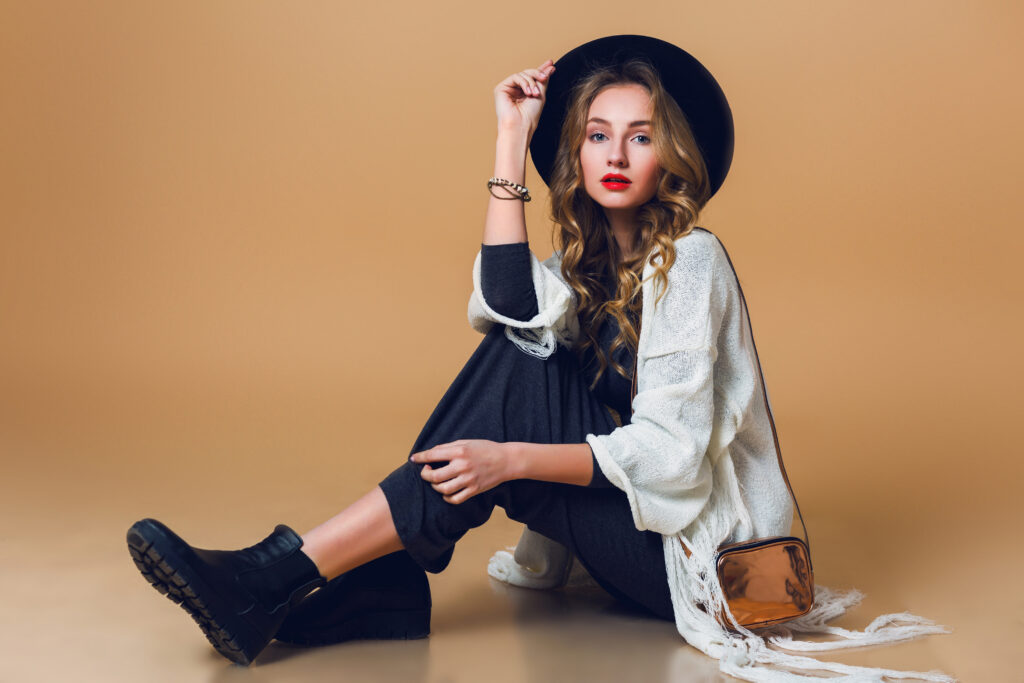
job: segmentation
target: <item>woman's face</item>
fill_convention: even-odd
[[[652,108],[648,91],[639,84],[609,86],[597,95],[590,106],[580,157],[585,188],[589,196],[608,211],[626,210],[630,213],[653,197],[656,192],[660,169],[650,137]],[[624,178],[629,182],[612,182],[605,180],[610,173]]]

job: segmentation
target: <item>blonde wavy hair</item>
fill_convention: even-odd
[[[609,366],[628,379],[633,368],[624,368],[602,352],[596,334],[607,315],[617,320],[620,332],[612,342],[610,352],[627,345],[634,354],[638,346],[638,328],[642,305],[641,290],[643,267],[648,258],[660,255],[651,278],[660,283],[659,301],[667,286],[667,272],[676,259],[674,240],[691,232],[711,193],[706,166],[687,121],[676,101],[664,88],[655,68],[645,60],[634,58],[618,65],[601,67],[589,72],[572,90],[551,175],[550,195],[555,247],[562,251],[561,273],[578,298],[577,314],[581,333],[572,348],[580,358],[587,348],[594,348],[599,366],[591,391]],[[580,157],[590,106],[597,95],[609,86],[639,84],[650,93],[652,106],[651,140],[661,171],[655,195],[637,210],[638,229],[631,251],[634,256],[625,258],[613,236],[602,207],[586,193]],[[607,272],[615,273],[616,292],[607,292],[600,277]]]

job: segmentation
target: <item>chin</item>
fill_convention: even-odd
[[[632,201],[624,202],[602,202],[598,202],[604,209],[615,209],[622,210],[639,208],[644,203]]]

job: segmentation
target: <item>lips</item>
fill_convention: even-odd
[[[600,181],[608,190],[623,190],[628,188],[632,181],[620,174],[608,173]]]

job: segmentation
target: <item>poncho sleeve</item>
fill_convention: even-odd
[[[569,347],[578,334],[578,323],[576,313],[576,295],[561,276],[561,254],[557,251],[542,263],[530,250],[530,270],[537,299],[538,313],[528,320],[519,320],[502,315],[493,309],[484,298],[481,280],[481,249],[475,257],[472,274],[473,290],[469,299],[467,314],[471,328],[485,335],[496,322],[506,325],[506,336],[522,350],[535,356],[547,358],[554,352],[557,344]]]
[[[605,435],[587,434],[586,439],[608,481],[626,493],[637,529],[667,534],[679,533],[701,513],[711,493],[713,464],[707,454],[715,419],[714,365],[718,355],[716,343],[726,301],[723,266],[728,269],[725,256],[715,237],[694,231],[676,241],[676,260],[669,269],[667,290],[655,307],[654,280],[645,280],[643,312],[637,367],[638,381],[631,422]]]

